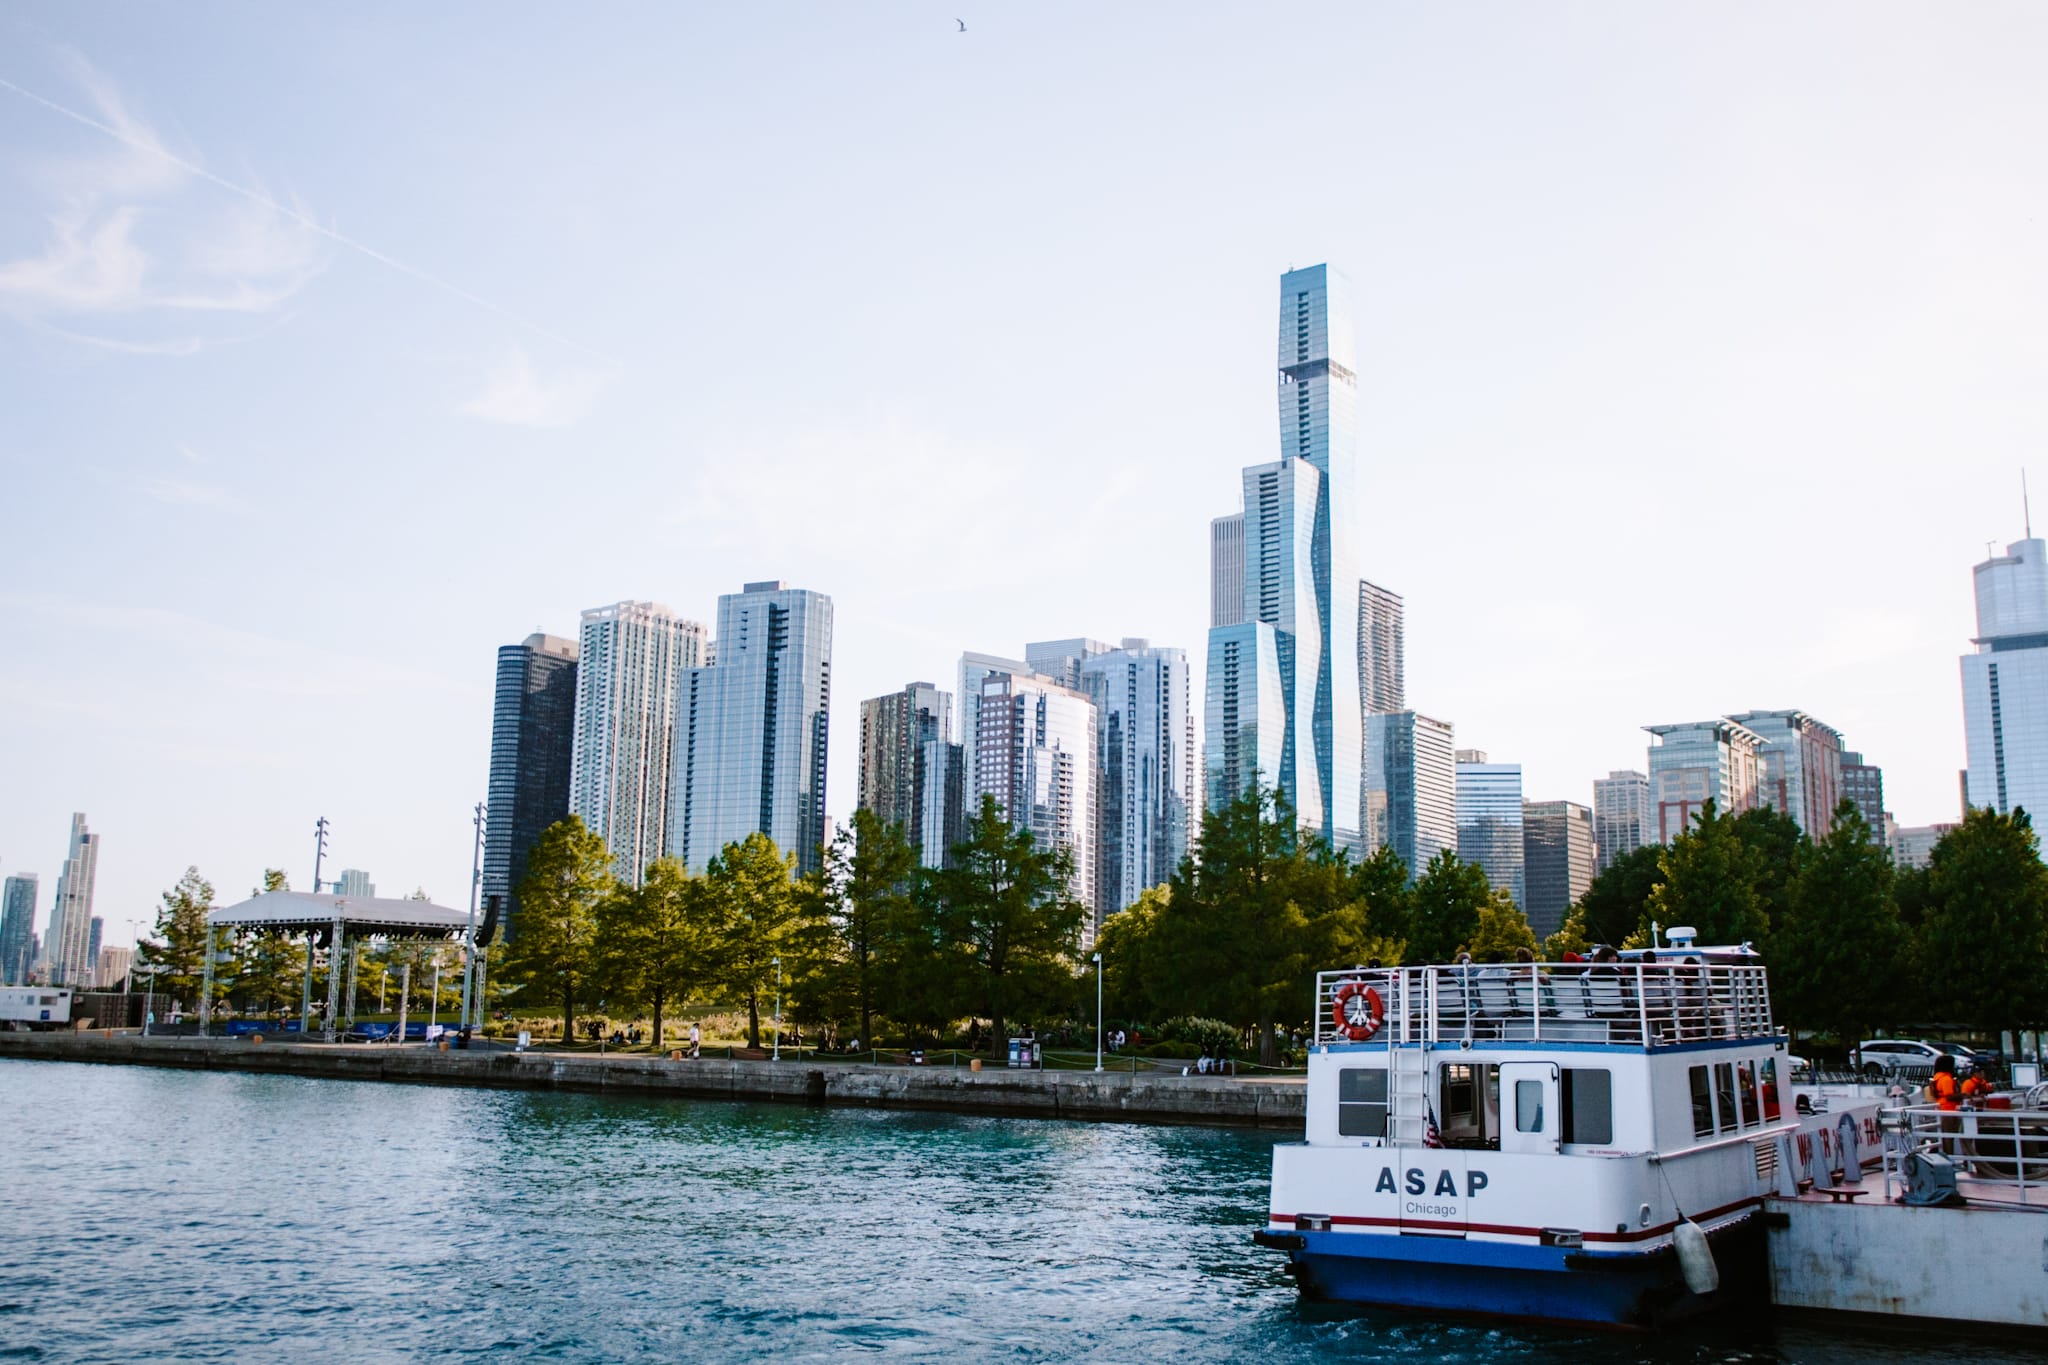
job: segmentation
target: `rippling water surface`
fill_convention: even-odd
[[[1226,1361],[1977,1361],[2006,1357],[2006,1349],[1779,1323],[1746,1324],[1649,1340],[1491,1327],[1301,1305],[1276,1256],[1248,1243],[1263,1217],[1270,1136],[1227,1131],[672,1100],[627,1100],[0,1060],[0,1357],[43,1360],[232,1359],[805,1360],[871,1354],[908,1358]]]

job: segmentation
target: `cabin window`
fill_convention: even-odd
[[[1514,1095],[1517,1131],[1521,1133],[1542,1133],[1544,1126],[1543,1103],[1544,1084],[1537,1080],[1517,1080]]]
[[[1338,1132],[1340,1136],[1382,1138],[1386,1135],[1388,1082],[1386,1069],[1377,1068],[1354,1068],[1340,1071],[1338,1093]]]
[[[1569,1069],[1563,1069],[1561,1102],[1563,1122],[1562,1141],[1566,1143],[1605,1144],[1612,1142],[1611,1072],[1603,1069]]]
[[[1737,1064],[1738,1091],[1743,1127],[1757,1126],[1761,1121],[1758,1096],[1755,1080],[1754,1063],[1745,1061]]]
[[[1781,1111],[1777,1081],[1776,1059],[1768,1058],[1761,1063],[1760,1076],[1760,1088],[1763,1118],[1765,1122],[1773,1122],[1779,1119]]]
[[[1498,1148],[1499,1080],[1497,1063],[1445,1063],[1438,1069],[1439,1088],[1437,1111],[1441,1126],[1440,1135],[1446,1146],[1461,1148]]]
[[[1715,1065],[1715,1099],[1720,1118],[1720,1131],[1724,1133],[1734,1131],[1737,1125],[1736,1116],[1734,1069],[1731,1063],[1720,1063]]]
[[[1713,1135],[1714,1123],[1710,1081],[1707,1066],[1692,1066],[1689,1071],[1689,1077],[1695,1137],[1707,1137]]]

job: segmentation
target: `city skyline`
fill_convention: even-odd
[[[279,865],[306,885],[313,817],[333,820],[335,859],[454,903],[466,890],[496,647],[536,629],[567,635],[591,602],[654,598],[704,620],[723,586],[776,574],[834,596],[842,699],[947,675],[963,644],[1081,631],[1185,646],[1200,694],[1212,475],[1271,455],[1271,277],[1291,264],[1341,262],[1358,290],[1360,483],[1372,491],[1362,573],[1406,598],[1408,697],[1523,763],[1530,795],[1584,801],[1593,776],[1643,765],[1642,724],[1759,704],[1811,707],[1883,769],[1887,803],[1908,827],[1954,820],[1965,745],[1955,660],[1975,636],[1960,568],[2020,534],[2016,468],[2040,440],[2033,327],[2048,279],[2025,227],[2037,204],[2030,141],[2002,111],[2031,91],[2042,18],[1984,11],[1939,21],[1901,6],[1850,33],[1818,14],[1638,13],[1593,30],[1510,13],[1478,35],[1452,16],[1327,13],[1328,48],[1303,58],[1279,31],[1222,11],[1092,16],[1089,52],[1072,46],[1073,11],[970,18],[970,35],[906,15],[813,12],[785,27],[724,15],[655,15],[638,51],[571,29],[420,14],[384,97],[370,100],[349,62],[377,25],[196,7],[176,16],[122,7],[6,16],[7,80],[127,134],[122,143],[13,94],[0,101],[0,322],[7,472],[26,512],[0,598],[4,747],[21,779],[0,795],[0,860],[55,884],[49,829],[80,808],[109,836],[97,896],[111,942],[130,940],[187,864],[234,888]],[[1804,497],[1887,563],[1882,592],[1834,595],[1843,539],[1786,540],[1769,556],[1673,554],[1726,540],[1702,477]],[[1800,612],[1746,616],[1740,640],[1707,649],[1685,583],[1751,602],[1803,591]],[[1269,148],[1313,118],[1357,173],[1306,178]],[[1045,520],[971,514],[1024,488],[1060,491],[1069,558],[1048,552]],[[833,735],[827,810],[852,810],[856,726]],[[330,237],[152,154],[156,148],[302,211]],[[1570,551],[1580,569],[1528,592],[1526,566]],[[561,64],[611,73],[599,89],[553,80]],[[395,272],[336,238],[363,242],[431,278]],[[703,185],[757,182],[705,212]],[[806,376],[793,386],[754,361],[772,353]],[[491,60],[451,64],[483,31]],[[1049,76],[1076,96],[1047,118]],[[1193,100],[1221,80],[1245,99]]]

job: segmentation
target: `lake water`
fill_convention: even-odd
[[[634,1100],[0,1060],[0,1358],[32,1360],[798,1360],[851,1358],[1169,1361],[1980,1361],[2013,1357],[2007,1347],[1766,1321],[1650,1339],[1513,1329],[1302,1305],[1276,1256],[1249,1244],[1264,1215],[1270,1134],[676,1100]]]

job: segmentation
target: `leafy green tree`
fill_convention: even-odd
[[[826,853],[827,915],[834,936],[831,975],[836,978],[837,994],[847,1001],[858,1020],[858,1038],[873,1038],[873,1015],[877,1011],[889,963],[899,958],[912,916],[911,892],[917,873],[917,856],[901,826],[868,809],[857,809],[848,828],[841,830]]]
[[[1894,868],[1888,850],[1871,840],[1869,828],[1853,802],[1844,799],[1836,809],[1832,831],[1820,841],[1802,845],[1800,868],[1791,883],[1787,907],[1775,918],[1768,954],[1776,1010],[1787,1020],[1832,1032],[1851,1047],[1875,1025],[1892,1023],[1903,1015],[1901,995],[1910,944],[1893,899]]]
[[[783,959],[785,988],[795,972],[797,935],[803,926],[804,898],[792,878],[794,859],[784,855],[768,835],[754,831],[743,840],[727,845],[708,865],[704,879],[716,905],[720,932],[718,956],[725,985],[747,1001],[750,1047],[760,1048],[760,1006],[763,987],[773,989],[777,958]]]
[[[594,943],[597,905],[613,893],[612,859],[604,840],[573,815],[545,830],[529,853],[526,880],[520,885],[517,935],[494,964],[500,980],[534,991],[536,998],[561,1002],[564,1042],[574,1039],[575,1002],[586,993],[595,966]]]
[[[992,1046],[1001,1046],[1014,1010],[1059,995],[1072,978],[1072,960],[1085,910],[1069,893],[1074,874],[1071,854],[1064,847],[1038,848],[1030,832],[1013,826],[993,796],[984,793],[979,810],[967,821],[963,839],[953,849],[953,865],[935,875],[938,942],[958,949],[960,998],[976,1013],[990,1018]]]
[[[1759,856],[1740,836],[1734,820],[1720,814],[1710,799],[1695,820],[1694,826],[1676,838],[1660,855],[1665,881],[1650,894],[1649,913],[1666,930],[1678,925],[1695,928],[1701,944],[1733,944],[1764,941],[1770,927],[1764,901],[1758,890]]]
[[[1491,903],[1492,892],[1482,869],[1477,864],[1460,861],[1454,852],[1444,848],[1433,857],[1414,886],[1410,900],[1412,908],[1411,929],[1406,948],[1406,961],[1412,964],[1444,963],[1452,960],[1460,947],[1478,935],[1481,911]]]
[[[244,931],[237,934],[233,948],[233,992],[244,1008],[270,1015],[295,1005],[301,1000],[305,970],[304,938],[280,933]],[[260,886],[251,889],[251,897],[289,889],[288,877],[281,869],[265,869]]]
[[[206,953],[208,948],[206,916],[213,907],[214,887],[190,866],[172,889],[163,892],[152,938],[144,939],[138,948],[139,967],[148,964],[158,965],[157,987],[178,999],[197,1002],[203,987]]]
[[[1584,916],[1580,908],[1574,907],[1567,915],[1557,931],[1544,939],[1540,957],[1546,961],[1562,961],[1567,953],[1586,954],[1592,944],[1586,932]]]
[[[1131,905],[1107,918],[1097,932],[1095,946],[1102,956],[1104,1008],[1108,1016],[1129,1019],[1166,1017],[1157,1010],[1146,983],[1162,971],[1154,959],[1161,947],[1161,924],[1171,910],[1171,886],[1164,884],[1144,890]]]
[[[1736,838],[1747,848],[1764,925],[1771,925],[1790,908],[1793,882],[1801,870],[1810,841],[1792,817],[1770,806],[1757,806],[1736,816],[1731,823]]]
[[[1651,894],[1663,883],[1662,846],[1648,843],[1617,857],[1608,867],[1599,873],[1579,901],[1584,935],[1591,943],[1620,946],[1647,923]]]
[[[1353,877],[1356,898],[1364,904],[1369,928],[1374,935],[1397,942],[1405,942],[1412,932],[1413,900],[1409,869],[1391,845],[1383,845],[1355,866]],[[1398,959],[1398,949],[1388,960]]]
[[[667,1011],[712,979],[717,929],[713,898],[700,880],[692,878],[680,862],[666,857],[651,864],[639,888],[617,886],[595,906],[596,979],[610,999],[646,1007],[651,1014],[655,1046],[662,1044]]]
[[[2048,1018],[2048,869],[2040,860],[2038,838],[2024,809],[2005,815],[1978,807],[1933,847],[1928,866],[1926,914],[1919,933],[1919,969],[1943,1015],[1940,1020],[1991,1032],[2032,1026]]]
[[[1514,960],[1517,950],[1527,950],[1534,956],[1539,946],[1523,912],[1515,903],[1511,893],[1504,889],[1495,889],[1478,911],[1473,935],[1461,946],[1461,951],[1469,953],[1476,962],[1501,962]]]

